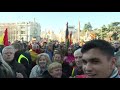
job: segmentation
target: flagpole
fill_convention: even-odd
[[[68,50],[69,44],[69,37],[67,36],[69,36],[68,23],[68,21],[66,25],[66,29],[65,42]]]

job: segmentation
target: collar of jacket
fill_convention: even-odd
[[[110,77],[111,78],[120,78],[117,67],[116,66],[112,73]]]

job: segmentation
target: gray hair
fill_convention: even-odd
[[[2,53],[3,54],[6,49],[13,49],[14,54],[15,52],[15,48],[12,46],[7,46],[3,48]]]
[[[81,48],[78,49],[74,51],[74,56],[77,54],[81,54]]]

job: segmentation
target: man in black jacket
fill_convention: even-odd
[[[11,46],[7,46],[3,48],[2,53],[3,59],[9,64],[13,71],[15,75],[15,78],[27,78],[26,69],[24,66],[24,65],[21,64],[16,61],[14,57],[15,53],[15,51],[13,47]]]

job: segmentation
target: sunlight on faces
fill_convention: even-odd
[[[86,74],[88,78],[108,78],[111,74],[115,66],[115,58],[113,57],[108,58],[108,56],[104,54],[98,49],[90,49],[90,50],[84,53],[83,54],[82,58],[83,68],[84,73]]]
[[[82,56],[81,49],[79,49],[75,51],[74,54],[75,59],[75,63],[77,67],[81,67],[82,65]]]
[[[114,47],[116,48],[120,47],[120,42],[119,41],[115,41],[113,44]]]
[[[15,53],[14,49],[11,48],[7,49],[8,48],[4,49],[4,50],[2,54],[3,54],[3,59],[7,62],[9,62],[13,60],[14,59],[14,55]]]
[[[60,63],[61,61],[61,55],[59,54],[55,54],[54,57],[54,61],[56,61]]]
[[[48,71],[53,78],[61,78],[62,74],[62,65],[61,64],[57,62],[55,62],[51,63],[48,67]]]
[[[81,60],[82,56],[75,56],[75,63],[77,67],[81,67],[82,65],[82,58]]]
[[[68,54],[72,54],[72,48],[70,46],[68,49]]]
[[[41,56],[39,60],[39,65],[41,68],[46,67],[47,63],[46,57],[45,56]]]
[[[55,78],[61,78],[62,74],[62,68],[56,68],[51,71],[51,75]]]

